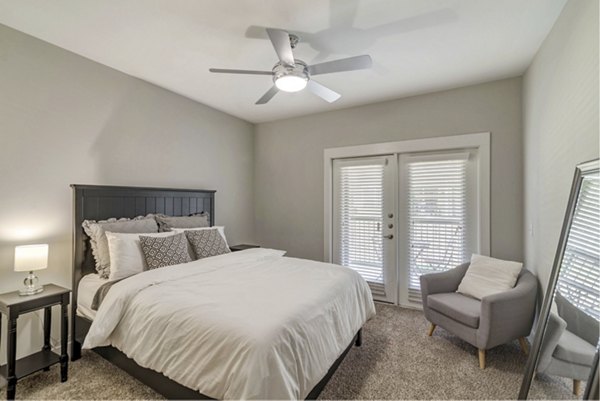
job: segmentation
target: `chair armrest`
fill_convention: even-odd
[[[600,325],[597,320],[573,304],[559,292],[557,290],[554,297],[557,307],[559,316],[566,322],[568,330],[591,344],[595,346],[598,342],[600,330]]]
[[[533,323],[536,302],[537,286],[537,280],[528,270],[522,270],[515,287],[507,291],[482,298],[481,307],[480,324],[477,336],[478,348],[487,349],[530,334]]]
[[[567,322],[559,316],[553,312],[550,312],[546,329],[541,346],[537,368],[537,372],[544,372],[549,366],[554,352],[559,341],[567,326]]]
[[[468,268],[469,263],[465,263],[447,271],[439,273],[432,273],[420,276],[420,282],[423,305],[427,304],[426,300],[428,295],[433,294],[440,293],[455,292],[458,287]]]

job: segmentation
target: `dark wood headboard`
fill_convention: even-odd
[[[75,316],[77,304],[77,291],[79,282],[84,275],[95,272],[95,266],[89,243],[89,239],[82,227],[82,221],[87,220],[103,220],[111,218],[130,218],[151,213],[164,214],[172,216],[185,216],[195,213],[206,212],[210,213],[210,226],[214,225],[215,206],[214,202],[215,190],[156,188],[108,186],[78,185],[70,185],[73,189],[73,209],[74,213],[73,224],[73,260],[72,283],[72,316]]]

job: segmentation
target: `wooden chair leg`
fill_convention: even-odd
[[[485,349],[479,349],[478,351],[479,359],[479,363],[480,369],[485,369]]]
[[[526,355],[528,355],[529,350],[527,341],[524,337],[520,337],[518,340],[523,353]]]
[[[428,336],[432,336],[433,333],[436,327],[436,325],[432,323],[430,326],[428,333]]]
[[[580,389],[581,383],[581,381],[579,380],[574,379],[573,382],[573,393],[575,396],[579,396]]]

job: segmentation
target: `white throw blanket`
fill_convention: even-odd
[[[147,271],[119,282],[112,287],[100,307],[84,343],[84,348],[113,345],[142,366],[159,372],[185,386],[217,399],[303,399],[324,376],[332,364],[342,353],[365,322],[376,313],[368,285],[359,274],[348,268],[320,262],[284,257],[284,252],[258,248],[217,256],[179,265]]]

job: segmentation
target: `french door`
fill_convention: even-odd
[[[420,275],[445,271],[469,260],[471,253],[480,251],[477,236],[477,171],[475,167],[477,154],[472,148],[458,151],[408,153],[332,160],[332,262],[355,269],[368,283],[375,299],[396,304],[418,307],[421,302]]]
[[[399,232],[398,238],[399,256],[399,300],[402,305],[417,305],[421,303],[420,276],[424,274],[442,272],[457,266],[469,260],[472,252],[478,252],[476,232],[476,193],[472,190],[476,185],[474,163],[475,156],[471,150],[453,151],[434,154],[399,154],[399,198]]]
[[[373,157],[333,160],[333,239],[332,258],[334,263],[352,268],[361,274],[370,286],[375,299],[397,304],[398,294],[396,260],[396,208],[395,195],[397,178],[397,155],[386,155]]]

